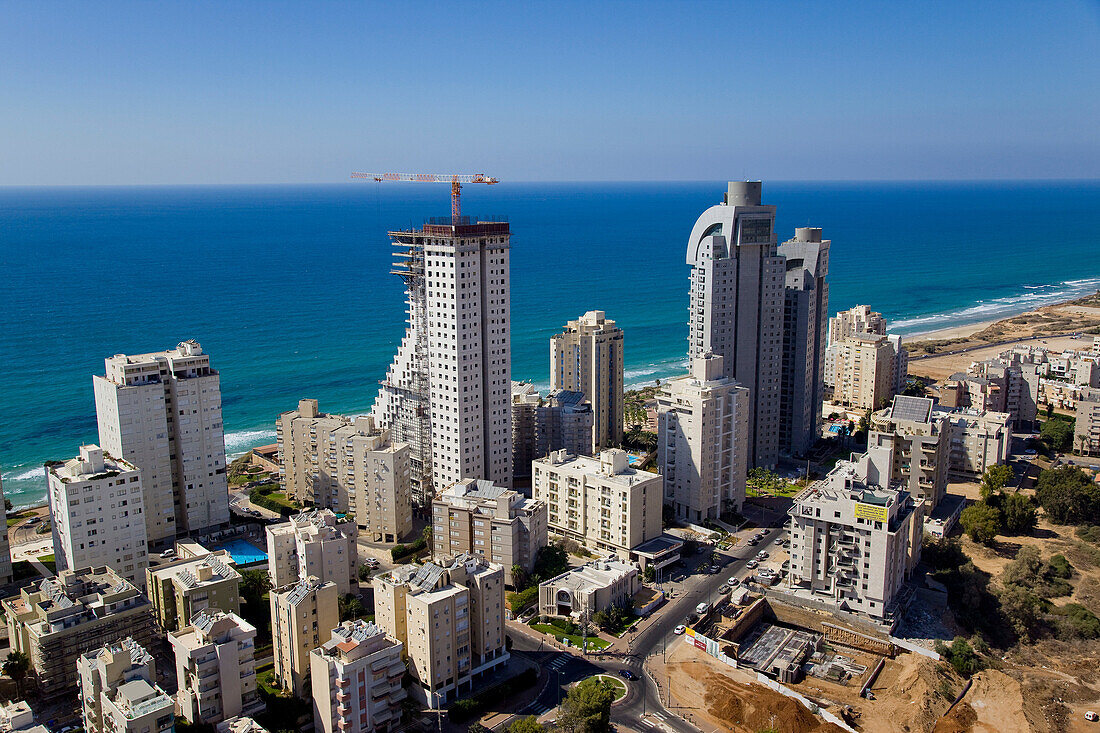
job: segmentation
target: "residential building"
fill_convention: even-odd
[[[657,463],[664,477],[665,503],[671,505],[677,517],[693,522],[717,518],[727,511],[739,511],[744,503],[750,451],[749,442],[749,417],[751,396],[748,390],[727,375],[723,357],[709,354],[692,358],[689,376],[667,381],[658,394],[658,440]]]
[[[78,657],[77,664],[83,725],[85,733],[153,733],[174,730],[174,700],[156,685],[155,663],[152,655],[130,637]]]
[[[536,421],[537,411],[542,399],[537,389],[530,383],[512,381],[512,471],[514,479],[529,479],[531,469],[531,461],[538,457],[536,453]]]
[[[398,729],[402,715],[401,702],[408,696],[401,683],[406,670],[402,657],[403,647],[372,622],[359,620],[345,622],[332,630],[332,638],[309,653],[313,692],[314,728],[315,733],[384,733]]]
[[[65,461],[55,461],[46,464],[47,490],[56,567],[60,570],[106,565],[140,588],[145,587],[145,570],[148,565],[146,527],[143,509],[143,493],[140,470],[128,462],[111,456],[95,445],[80,446],[78,457]]]
[[[226,613],[214,608],[197,612],[190,620],[190,625],[167,635],[175,657],[178,689],[176,703],[180,716],[192,724],[216,724],[239,716],[253,716],[265,709],[265,705],[258,695],[254,653],[255,628],[235,613]]]
[[[1077,403],[1075,423],[1075,430],[1073,446],[1084,455],[1092,456],[1100,454],[1100,389],[1086,389]]]
[[[413,698],[434,708],[470,693],[475,681],[507,662],[509,655],[505,647],[504,620],[504,568],[471,555],[459,555],[449,563],[400,566],[374,578],[376,622],[388,635],[403,645],[413,683],[411,687]]]
[[[761,204],[761,182],[730,182],[723,203],[707,209],[694,224],[687,247],[687,264],[691,266],[688,357],[694,359],[710,353],[723,358],[723,375],[749,390],[747,425],[750,466],[774,467],[778,461],[785,269],[784,258],[778,254],[774,226],[776,206]]]
[[[777,247],[778,254],[785,259],[786,273],[785,278],[782,357],[782,378],[780,390],[779,449],[781,454],[800,457],[808,454],[820,436],[829,288],[827,278],[831,241],[822,239],[821,228],[796,228],[795,237]]]
[[[1015,349],[1001,353],[998,357],[971,364],[966,375],[954,375],[946,390],[950,394],[944,400],[945,404],[977,410],[989,410],[1008,413],[1014,429],[1026,430],[1035,424],[1038,413],[1038,401],[1041,380],[1048,370],[1046,352],[1029,349]]]
[[[446,487],[464,478],[482,478],[500,485],[511,486],[510,279],[509,269],[510,229],[506,222],[475,221],[464,218],[429,222],[420,229],[389,232],[395,251],[394,271],[406,282],[408,301],[408,329],[371,411],[380,426],[390,430],[394,440],[411,444],[414,500],[423,505],[430,503],[435,487]]]
[[[578,542],[602,553],[614,552],[623,560],[629,559],[633,548],[661,535],[663,503],[663,478],[659,475],[631,467],[626,452],[609,448],[596,457],[572,455],[561,449],[533,462],[533,492],[535,499],[545,503],[548,509],[548,529],[551,534]]]
[[[623,376],[624,365],[623,333],[613,320],[607,319],[604,311],[589,311],[576,320],[568,322],[564,332],[550,338],[550,377],[552,390],[564,390],[583,393],[591,405],[594,421],[594,444],[587,453],[621,445],[623,436],[624,389]]]
[[[990,466],[1007,464],[1009,456],[1011,439],[1008,414],[1003,412],[960,410],[945,410],[937,405],[932,418],[942,414],[948,421],[950,437],[948,478],[963,481],[977,481]]]
[[[9,539],[6,531],[0,533],[0,587],[13,581],[13,574]],[[5,499],[3,488],[2,479],[0,479],[0,504],[4,504]]]
[[[887,320],[880,313],[871,311],[868,305],[858,305],[846,311],[841,311],[828,321],[828,346],[842,342],[853,336],[861,334],[872,335],[886,335]]]
[[[578,455],[596,455],[595,416],[592,407],[581,392],[564,390],[554,390],[549,393],[538,408],[536,414],[535,458],[542,458],[554,451],[563,449]]]
[[[281,414],[276,425],[282,478],[288,496],[310,506],[352,515],[364,535],[377,542],[396,542],[412,531],[410,450],[408,444],[391,441],[389,432],[378,428],[372,416],[352,418],[320,413],[317,399],[300,400],[297,410]]]
[[[158,625],[166,632],[180,630],[196,613],[210,608],[239,614],[240,606],[239,586],[242,575],[231,565],[232,557],[228,551],[221,550],[213,553],[175,560],[146,570],[148,594],[154,609]]]
[[[539,612],[544,615],[557,616],[571,616],[576,619],[591,620],[593,615],[612,606],[618,606],[628,609],[632,609],[633,599],[640,587],[637,567],[633,564],[611,559],[602,559],[574,568],[539,584]]]
[[[889,487],[889,474],[880,474],[874,462],[865,454],[854,461],[842,461],[823,479],[812,484],[794,497],[794,503],[788,512],[791,517],[789,590],[833,603],[841,610],[862,613],[876,620],[892,620],[897,610],[895,602],[920,557],[925,503],[905,490]]]
[[[825,382],[831,386],[831,400],[854,409],[879,409],[888,404],[893,396],[899,392],[898,386],[900,363],[908,361],[904,351],[892,336],[857,333],[829,347],[826,371],[831,375]]]
[[[329,509],[315,509],[292,516],[286,523],[266,526],[268,570],[273,586],[282,586],[310,576],[335,583],[339,594],[357,593],[357,568],[356,524],[339,518]]]
[[[93,377],[100,446],[111,455],[141,469],[147,540],[151,546],[170,545],[176,536],[201,533],[229,523],[228,493],[219,372],[210,366],[210,358],[194,340],[179,343],[175,349],[140,355],[116,355],[105,359],[105,375]]]
[[[477,479],[464,479],[441,492],[433,502],[432,559],[439,561],[465,552],[503,566],[506,584],[514,587],[513,566],[518,565],[526,571],[532,571],[539,549],[547,545],[547,506],[543,501],[528,498],[516,491],[495,485],[488,481]]]
[[[270,595],[275,682],[283,689],[298,697],[305,697],[309,679],[310,652],[329,640],[333,629],[340,623],[339,602],[340,596],[335,583],[310,576],[293,583],[272,589]],[[327,688],[316,692],[323,694],[327,692]]]
[[[7,621],[10,649],[27,655],[37,678],[42,696],[49,698],[75,694],[77,689],[77,660],[80,655],[129,637],[147,649],[154,640],[153,618],[149,601],[135,586],[108,566],[61,570],[57,577],[44,579],[36,586],[23,588],[19,595],[3,599],[0,603]]]
[[[945,413],[935,411],[933,399],[928,398],[896,395],[890,407],[872,414],[868,439],[868,453],[880,449],[889,452],[892,470],[887,486],[901,485],[911,496],[925,499],[926,513],[933,511],[946,491],[952,444],[952,428]]]
[[[0,733],[52,733],[49,729],[42,725],[36,723],[35,715],[29,704],[23,700],[17,700],[0,706]]]
[[[215,727],[216,733],[269,733],[269,731],[251,718],[246,716],[237,716],[218,723]]]

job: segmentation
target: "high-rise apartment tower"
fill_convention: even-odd
[[[687,264],[691,266],[688,358],[695,359],[709,353],[724,358],[724,375],[737,381],[750,391],[749,422],[750,465],[772,467],[778,461],[785,265],[778,253],[774,230],[775,206],[761,204],[761,185],[760,181],[730,182],[723,203],[708,208],[695,223],[687,247]]]
[[[566,390],[583,393],[591,405],[594,417],[595,444],[589,453],[620,445],[622,441],[624,401],[623,368],[623,331],[607,318],[604,311],[589,311],[576,320],[568,322],[565,331],[550,339],[550,377],[552,390]]]

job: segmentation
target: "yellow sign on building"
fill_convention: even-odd
[[[854,507],[854,513],[856,518],[860,518],[871,521],[884,522],[888,522],[888,511],[886,506],[863,503],[856,503]]]

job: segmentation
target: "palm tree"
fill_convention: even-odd
[[[12,651],[0,667],[3,674],[11,678],[16,684],[19,695],[22,696],[22,683],[30,668],[30,662],[29,658],[25,653],[17,651]]]

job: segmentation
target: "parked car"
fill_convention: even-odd
[[[638,676],[629,669],[620,669],[619,672],[620,676],[629,681],[634,681],[638,679]]]
[[[701,602],[703,603],[698,604],[695,611],[697,614],[701,616],[706,613],[709,609],[709,604],[705,602]]]
[[[169,549],[162,551],[158,556],[165,559],[174,557],[176,555],[176,551],[170,547]]]
[[[759,542],[760,541],[755,538],[750,538],[747,544],[751,546],[754,546],[758,544]]]
[[[738,586],[740,582],[736,576],[734,576],[729,578],[726,582],[727,586],[731,588]]]
[[[728,593],[733,589],[727,585],[720,585],[717,592],[720,594],[724,594]]]
[[[749,569],[753,569],[757,567],[758,567],[758,563],[756,560],[752,560],[750,559],[746,564],[746,565]]]
[[[685,625],[679,625],[674,628],[673,633],[676,635],[681,635],[685,633],[686,629]]]
[[[769,555],[768,551],[762,550],[757,553],[757,558],[761,560],[766,559]]]

